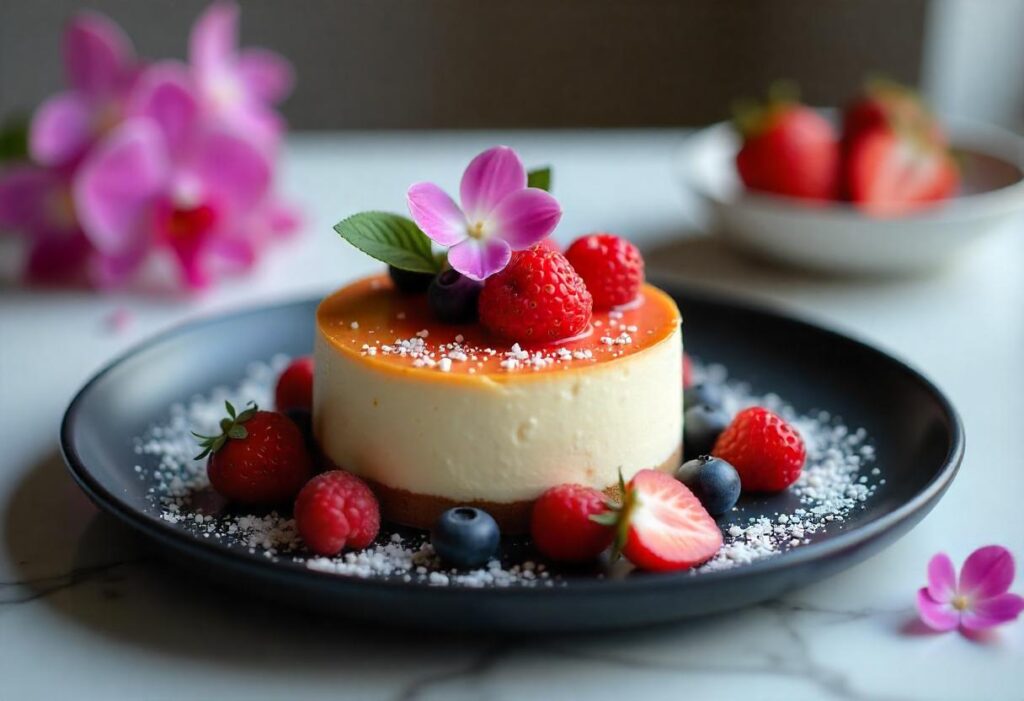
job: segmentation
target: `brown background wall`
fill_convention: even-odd
[[[915,84],[920,76],[926,9],[925,0],[762,0],[745,2],[645,0],[522,0],[514,3],[465,0],[248,0],[243,2],[243,43],[267,45],[289,56],[298,68],[299,86],[285,110],[295,128],[365,128],[692,125],[726,116],[731,98],[759,93],[775,78],[799,79],[810,102],[832,103],[849,93],[865,71],[880,71]],[[62,21],[83,3],[66,0],[4,0],[0,5],[0,115],[29,108],[59,85],[58,37]],[[150,56],[183,55],[188,27],[205,3],[199,0],[95,0],[86,4],[115,18],[130,33],[141,53]]]

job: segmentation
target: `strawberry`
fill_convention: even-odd
[[[322,474],[312,479],[303,487],[295,501],[294,512],[297,528],[307,547],[318,554],[326,556],[336,555],[345,548],[362,549],[370,545],[377,536],[380,526],[379,503],[367,485],[355,475],[339,470],[334,470]]]
[[[507,341],[529,344],[540,344],[554,342],[580,334],[587,328],[592,314],[593,300],[584,282],[562,254],[539,246],[515,253],[506,268],[486,280],[478,301],[480,322],[493,334]]]
[[[718,438],[711,452],[713,456],[720,458],[731,464],[739,474],[743,492],[779,492],[791,485],[799,476],[806,460],[806,450],[802,438],[785,420],[763,407],[750,407],[739,412]]]
[[[948,150],[908,131],[883,128],[877,128],[861,134],[849,147],[845,167],[846,188],[851,201],[864,212],[879,216],[901,215],[952,195],[960,182],[958,168]]]
[[[283,412],[297,409],[312,412],[312,399],[314,366],[313,359],[307,356],[299,358],[291,362],[279,376],[275,389],[275,406],[278,411]]]
[[[207,471],[211,485],[216,492],[229,501],[252,505],[275,505],[290,501],[312,475],[312,464],[301,431],[291,419],[280,413],[261,411],[252,403],[238,415],[230,402],[225,402],[228,417],[220,422],[222,433],[215,436],[196,435],[203,449],[196,459],[209,456]]]
[[[564,484],[548,489],[534,503],[531,519],[531,535],[538,550],[545,556],[555,561],[572,562],[584,562],[594,559],[612,543],[614,532],[609,526],[594,521],[591,517],[608,512],[607,497],[598,490],[576,484]]]
[[[743,144],[736,157],[737,170],[744,184],[752,190],[814,200],[828,200],[836,198],[838,191],[840,160],[839,140],[835,129],[829,121],[813,110],[795,101],[792,97],[773,91],[766,104],[738,107],[735,123],[743,138]]]
[[[858,97],[845,108],[843,118],[843,143],[846,149],[863,135],[878,128],[911,130],[935,145],[946,146],[947,138],[941,126],[915,91],[894,81],[875,79],[867,82]]]
[[[684,570],[706,562],[716,554],[723,543],[721,531],[697,498],[687,487],[668,474],[657,470],[647,469],[638,472],[628,484],[622,485],[623,503],[616,518],[617,528],[616,549],[638,568],[653,571]],[[597,516],[598,522],[608,522],[607,516]]]
[[[638,249],[626,239],[607,233],[597,233],[578,238],[565,253],[566,258],[583,280],[592,296],[594,309],[605,310],[632,302],[639,294],[644,281],[644,261]]]

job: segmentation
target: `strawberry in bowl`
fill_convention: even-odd
[[[912,90],[891,83],[874,81],[858,92],[843,111],[813,109],[799,103],[793,94],[774,95],[765,103],[739,110],[735,122],[715,125],[690,136],[679,155],[678,166],[689,190],[696,195],[705,226],[734,247],[761,258],[826,273],[896,275],[933,270],[959,258],[971,244],[1014,220],[1024,209],[1024,139],[1007,131],[965,120],[936,118]]]

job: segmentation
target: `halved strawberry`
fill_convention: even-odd
[[[850,198],[857,207],[866,212],[878,216],[890,216],[903,214],[952,195],[959,184],[959,173],[956,163],[946,149],[908,132],[879,128],[863,134],[849,146],[846,164],[846,184]]]
[[[878,128],[900,129],[913,131],[937,146],[945,146],[949,143],[947,137],[938,121],[915,90],[894,81],[876,78],[866,81],[857,97],[844,109],[842,138],[845,149],[863,135]]]
[[[689,489],[670,475],[657,470],[648,469],[639,471],[623,488],[624,500],[618,515],[618,534],[617,549],[638,568],[653,571],[667,571],[687,569],[703,563],[713,557],[722,546],[723,537],[716,523]]]

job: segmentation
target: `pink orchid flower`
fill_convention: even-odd
[[[1014,561],[1011,553],[1001,546],[987,546],[974,551],[965,561],[958,580],[952,561],[945,553],[936,554],[928,564],[928,586],[918,590],[917,607],[922,620],[929,627],[939,631],[948,631],[961,627],[969,631],[984,630],[1016,619],[1024,608],[1024,597],[1008,592],[1015,575]]]
[[[235,3],[222,1],[210,5],[198,19],[193,27],[189,42],[189,59],[193,77],[205,109],[224,124],[269,149],[276,147],[284,128],[282,119],[271,107],[281,101],[290,93],[293,82],[292,68],[284,58],[271,51],[253,48],[238,50],[239,7]]]
[[[0,230],[19,231],[29,242],[29,251],[24,273],[30,281],[53,282],[70,279],[82,272],[94,249],[78,224],[75,214],[70,181],[64,171],[25,164],[6,171],[0,179]]]
[[[29,134],[29,150],[33,160],[42,165],[57,166],[74,164],[94,142],[121,119],[124,104],[138,71],[135,54],[130,41],[116,24],[102,15],[82,12],[72,20],[63,36],[63,57],[69,90],[58,93],[41,104],[33,116]]]
[[[262,205],[271,184],[271,165],[263,153],[247,141],[220,129],[207,128],[184,66],[170,62],[153,65],[142,77],[131,107],[132,116],[102,141],[83,163],[75,178],[74,199],[83,229],[101,255],[102,283],[116,285],[138,270],[153,247],[169,250],[177,261],[185,283],[192,288],[204,287],[217,272],[248,267],[256,260],[256,244],[245,228],[246,219]]]
[[[513,250],[524,250],[544,239],[553,231],[561,217],[561,209],[554,197],[539,188],[527,188],[527,173],[517,154],[511,148],[500,146],[481,153],[470,162],[463,175],[460,187],[461,208],[437,185],[424,182],[413,184],[407,192],[407,203],[412,217],[420,228],[436,243],[449,247],[448,260],[453,269],[474,280],[482,280],[502,270],[508,264]]]

